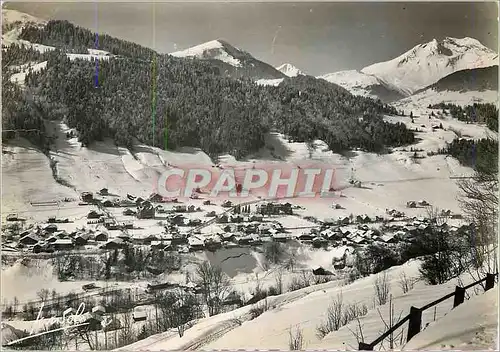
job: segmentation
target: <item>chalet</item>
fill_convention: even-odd
[[[228,221],[228,216],[225,214],[223,214],[217,217],[217,222],[220,223],[227,223]]]
[[[178,246],[181,245],[186,244],[188,243],[188,239],[185,235],[174,233],[171,240],[172,245]]]
[[[312,245],[317,248],[319,248],[323,246],[327,245],[328,241],[325,239],[321,237],[314,237],[312,241]]]
[[[175,225],[180,226],[184,225],[185,223],[185,217],[183,215],[179,214],[177,214],[169,219],[169,222]]]
[[[222,241],[233,241],[235,236],[234,233],[224,232],[226,233],[223,233],[219,234],[219,238],[220,237]]]
[[[54,216],[52,216],[48,218],[48,223],[56,223],[57,221],[56,222],[56,217]]]
[[[57,239],[57,240],[51,243],[50,246],[56,250],[69,250],[74,248],[74,245],[72,240],[70,239]]]
[[[108,240],[108,235],[106,233],[102,232],[98,232],[95,236],[95,241],[103,242]]]
[[[18,221],[19,218],[17,214],[8,214],[6,218],[6,221]]]
[[[19,244],[20,243],[24,245],[34,245],[40,241],[40,240],[37,236],[33,235],[26,235],[19,240]]]
[[[327,270],[320,266],[316,266],[312,268],[312,270],[313,274],[318,276],[323,275],[333,275],[333,273]]]
[[[132,195],[128,194],[127,195],[127,199],[131,201],[135,201],[136,197]]]
[[[136,206],[136,203],[130,200],[126,199],[123,199],[118,202],[118,206],[123,207],[131,207]]]
[[[92,290],[97,288],[96,284],[94,283],[90,283],[88,284],[84,284],[82,287],[83,290],[86,291]]]
[[[108,189],[106,188],[102,188],[99,192],[99,194],[103,196],[107,196],[109,193],[108,194]]]
[[[336,209],[342,209],[342,206],[340,204],[333,202],[332,201],[331,208]]]
[[[218,249],[222,246],[220,237],[214,236],[210,237],[205,240],[205,247],[210,251],[214,251]]]
[[[333,218],[325,218],[322,222],[323,225],[330,226],[337,224],[337,220],[336,220]]]
[[[251,234],[249,235],[251,238],[251,244],[258,245],[263,243],[261,242],[263,242],[261,237],[257,234]]]
[[[145,200],[141,197],[139,197],[135,199],[135,204],[137,205],[141,205]]]
[[[207,215],[204,216],[209,217],[214,217],[216,216],[216,212],[215,211],[211,211],[205,214]]]
[[[88,242],[89,236],[86,234],[80,234],[76,236],[75,235],[74,241],[76,246],[83,246],[87,244]]]
[[[162,240],[154,240],[150,242],[150,245],[151,249],[158,249],[163,250],[166,246],[171,244],[171,242],[167,242]]]
[[[350,222],[350,218],[347,216],[343,216],[345,217],[342,217],[338,219],[338,223],[342,225],[348,225]]]
[[[141,321],[145,321],[147,318],[146,310],[144,306],[138,306],[134,308],[133,313],[133,318],[134,322]]]
[[[202,224],[202,223],[201,219],[190,219],[188,223],[188,226],[198,226]]]
[[[419,206],[423,206],[423,207],[431,205],[426,201],[424,200],[420,200],[418,203]]]
[[[161,290],[178,287],[178,285],[173,283],[165,282],[166,283],[151,284],[147,284],[146,291],[146,293],[150,294],[154,292],[155,291]]]
[[[43,231],[47,233],[52,233],[56,232],[58,228],[57,225],[53,224],[47,224],[42,227]]]
[[[272,235],[272,238],[274,242],[287,242],[289,240],[289,236],[286,234],[280,233],[276,233]]]
[[[248,220],[252,222],[261,222],[263,220],[263,216],[259,214],[253,214],[249,216]]]
[[[33,245],[32,250],[34,254],[39,253],[43,251],[43,248],[41,244],[37,243]]]
[[[109,230],[115,230],[119,229],[119,226],[114,219],[105,219],[104,222],[104,226]]]
[[[110,200],[109,199],[105,200],[103,203],[102,201],[102,206],[107,207],[114,207],[114,203]]]
[[[261,224],[258,226],[258,230],[259,234],[269,234],[271,229],[273,229],[267,224]]]
[[[415,201],[409,201],[406,203],[406,207],[409,208],[416,208],[417,204]]]
[[[361,245],[369,243],[368,242],[368,240],[359,235],[356,235],[351,238],[350,239],[351,242],[357,245]]]
[[[107,249],[117,249],[126,247],[126,243],[124,241],[117,238],[116,239],[110,240],[109,240],[100,247],[100,248]]]
[[[187,208],[187,212],[195,212],[196,209],[194,205],[189,205]]]
[[[253,241],[253,240],[252,236],[248,235],[245,235],[237,238],[237,243],[240,245],[248,245],[252,243]]]
[[[152,244],[153,241],[158,241],[159,237],[155,235],[149,235],[143,239],[142,242],[144,245],[148,245]]]
[[[130,235],[129,235],[125,233],[120,233],[122,234],[119,234],[116,238],[121,240],[125,242],[131,242],[132,239],[131,239]]]
[[[187,211],[187,207],[183,205],[177,205],[173,207],[174,212],[182,213]]]
[[[394,233],[388,233],[390,234],[385,234],[381,236],[381,240],[386,243],[390,243],[393,244],[398,242],[398,240],[397,235],[396,237]]]
[[[134,225],[132,221],[127,221],[123,222],[121,226],[123,227],[121,228],[128,229],[133,229],[134,227]]]
[[[203,200],[203,205],[211,205],[211,201],[209,200],[205,200],[204,202]]]
[[[87,214],[87,218],[90,219],[97,219],[101,217],[103,215],[93,210],[91,211]]]
[[[157,193],[154,193],[150,195],[148,199],[150,202],[159,203],[163,202],[163,196]]]
[[[236,214],[237,215],[232,215],[229,220],[230,222],[235,223],[242,223],[244,219],[243,216]]]
[[[463,219],[463,218],[462,214],[452,214],[451,217],[451,219]]]
[[[232,207],[232,202],[228,200],[227,200],[222,203],[222,207],[223,207],[227,208]]]
[[[93,199],[93,194],[90,192],[82,192],[81,195],[81,200],[84,202],[89,203],[93,202],[94,198]]]
[[[313,234],[309,233],[303,233],[296,238],[300,240],[301,241],[311,241],[315,236]]]
[[[140,219],[153,219],[155,216],[155,209],[152,204],[148,201],[143,201],[138,207],[137,217]]]

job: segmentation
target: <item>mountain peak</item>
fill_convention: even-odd
[[[293,77],[300,75],[304,75],[304,73],[299,69],[293,65],[289,63],[285,63],[275,68],[277,69],[277,70],[285,74],[286,76]]]
[[[436,82],[440,79],[452,73],[462,70],[486,67],[498,65],[498,55],[475,39],[468,37],[460,38],[446,37],[441,40],[435,39],[429,42],[418,45],[394,59],[369,66],[361,70],[362,73],[376,76],[388,85],[395,88],[405,95],[409,95]]]
[[[170,53],[170,55],[181,58],[194,58],[204,60],[210,60],[212,63],[220,68],[222,73],[235,77],[248,77],[256,79],[273,79],[284,78],[283,74],[271,66],[255,58],[249,53],[234,46],[225,40],[219,38],[183,50]]]

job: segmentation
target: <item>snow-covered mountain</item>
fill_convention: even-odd
[[[221,39],[217,39],[191,47],[181,51],[180,50],[169,54],[173,56],[183,58],[195,58],[204,60],[208,60],[219,67],[225,74],[238,77],[243,76],[258,79],[271,79],[284,78],[285,75],[270,65],[254,58],[251,54],[233,46],[226,41]]]
[[[287,76],[290,77],[294,77],[300,75],[304,75],[304,73],[299,69],[293,65],[289,63],[285,63],[276,68],[279,71],[283,73]]]
[[[481,44],[478,40],[467,37],[460,39],[448,37],[439,41],[435,39],[430,42],[418,45],[405,53],[391,60],[371,65],[361,70],[362,73],[376,76],[388,86],[393,88],[408,96],[438,81],[449,74],[462,70],[488,67],[498,65],[498,54]]]
[[[490,67],[458,71],[441,79],[437,82],[427,87],[416,92],[412,95],[393,103],[397,108],[401,108],[413,110],[421,106],[426,106],[441,103],[451,103],[463,106],[475,103],[491,103],[496,104],[498,101],[498,66],[492,66]]]
[[[373,75],[368,75],[356,70],[349,70],[345,71],[341,71],[316,77],[338,85],[348,90],[351,94],[368,97],[376,99],[380,99],[385,102],[389,102],[400,99],[404,96],[397,91],[385,85],[385,83]]]

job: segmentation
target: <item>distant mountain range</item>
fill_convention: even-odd
[[[472,80],[476,69],[498,66],[498,54],[485,46],[475,39],[466,37],[461,39],[447,37],[440,41],[435,39],[427,43],[418,45],[398,57],[388,61],[374,64],[357,71],[342,71],[324,75],[317,77],[339,85],[347,89],[354,94],[368,96],[386,101],[393,101],[411,95],[436,83],[449,75],[465,70],[473,70],[467,74],[463,73],[461,77],[469,75]],[[445,83],[449,85],[451,81],[457,82],[457,78],[452,78]]]

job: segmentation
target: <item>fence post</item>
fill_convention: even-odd
[[[486,277],[485,290],[486,291],[494,287],[495,280],[496,274],[493,274],[487,273]]]
[[[369,344],[367,344],[363,342],[359,342],[358,350],[361,351],[373,351],[373,346],[372,346]]]
[[[456,286],[454,299],[453,308],[454,308],[463,303],[465,298],[465,288],[457,286]]]
[[[412,337],[419,333],[421,329],[421,323],[422,313],[421,309],[420,309],[413,306],[410,309],[410,315],[408,329],[407,337],[407,341],[410,341]]]

